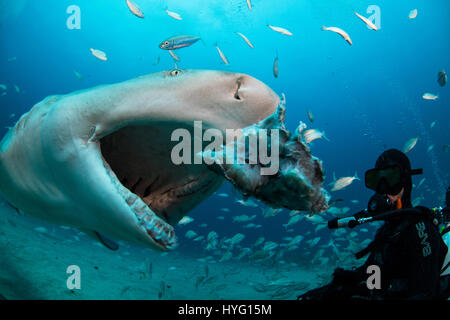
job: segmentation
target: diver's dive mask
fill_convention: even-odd
[[[380,194],[384,194],[395,195],[399,193],[405,185],[405,181],[408,176],[421,174],[423,173],[423,169],[410,170],[406,173],[400,166],[391,166],[383,168],[377,168],[366,171],[365,176],[365,181],[366,187],[375,191]]]

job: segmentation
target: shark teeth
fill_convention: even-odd
[[[114,172],[110,168],[109,164],[103,159],[103,161],[106,170],[111,179],[111,181],[136,217],[138,225],[158,244],[164,248],[171,250],[175,248],[177,244],[177,241],[173,227],[164,221],[155,214],[142,199],[122,185],[117,178]]]
[[[164,247],[168,249],[173,249],[176,245],[176,239],[173,227],[167,224],[152,211],[147,207],[142,215],[139,215],[136,213],[139,223],[143,229],[145,231],[157,242]]]

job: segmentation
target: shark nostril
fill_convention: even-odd
[[[241,100],[241,98],[239,94],[239,91],[242,84],[242,79],[241,77],[237,79],[236,83],[237,87],[235,92],[234,97],[236,100]]]

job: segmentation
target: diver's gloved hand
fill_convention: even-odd
[[[305,301],[312,300],[336,300],[359,299],[364,299],[359,295],[364,296],[363,295],[360,289],[361,277],[359,270],[345,270],[341,268],[336,268],[333,274],[333,281],[329,284],[325,286],[312,290],[298,297],[297,300]]]
[[[315,289],[309,291],[304,294],[297,297],[297,300],[302,301],[325,300],[332,299],[333,299],[335,288],[333,288],[332,284],[328,284],[328,285]]]
[[[359,272],[354,270],[347,270],[340,268],[336,268],[333,274],[333,279],[332,283],[337,286],[344,286],[346,287],[351,286],[355,286],[359,284],[361,278]]]

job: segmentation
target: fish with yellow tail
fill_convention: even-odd
[[[343,30],[339,28],[335,27],[330,27],[322,26],[322,30],[325,31],[331,31],[336,33],[340,35],[351,45],[352,45],[352,41],[349,35]]]

